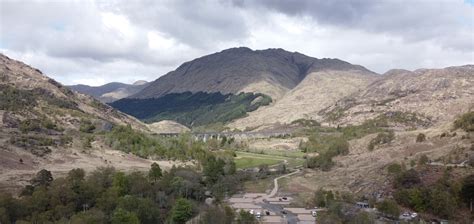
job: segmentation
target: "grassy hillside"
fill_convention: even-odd
[[[136,117],[147,122],[155,122],[163,120],[174,120],[182,124],[189,126],[200,126],[220,122],[224,123],[234,119],[246,116],[247,112],[256,110],[258,107],[270,104],[273,99],[263,94],[245,93],[241,93],[237,95],[229,94],[197,92],[199,93],[184,92],[186,93],[177,93],[169,94],[159,98],[141,99],[123,99],[109,104],[121,111]]]

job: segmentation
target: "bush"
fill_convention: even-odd
[[[393,131],[389,131],[387,132],[383,132],[378,134],[375,138],[371,140],[368,146],[368,148],[370,151],[374,150],[375,146],[392,142],[395,138],[394,132]]]
[[[450,180],[450,175],[446,171],[442,178],[438,179],[437,182],[428,186],[424,186],[417,184],[416,186],[410,185],[404,187],[400,187],[394,194],[395,199],[401,204],[418,212],[428,212],[442,218],[452,218],[459,208],[458,202],[459,198],[457,195],[460,190],[459,184]],[[413,176],[413,173],[408,176]]]
[[[332,157],[327,154],[320,154],[320,155],[313,157],[307,158],[305,162],[305,167],[310,168],[318,168],[322,170],[323,171],[328,171],[334,166],[334,162],[332,161]]]
[[[237,220],[237,224],[257,224],[258,222],[255,217],[255,216],[244,210],[240,210]]]
[[[469,206],[470,202],[473,201],[474,201],[474,174],[471,174],[463,179],[462,185],[462,189],[460,195],[461,197],[468,206]]]
[[[329,190],[330,191],[327,191],[323,189],[319,189],[319,190],[315,192],[313,200],[315,205],[318,207],[328,207],[335,199],[333,192]]]
[[[390,164],[387,168],[388,173],[392,174],[396,176],[397,176],[402,173],[402,166],[400,164],[396,163],[391,163],[393,164]]]
[[[20,90],[16,88],[9,85],[4,84],[0,84],[0,110],[15,111],[23,110],[24,109],[31,108],[37,105],[36,97],[31,91],[27,90]]]
[[[422,142],[424,142],[426,140],[426,136],[422,133],[419,133],[417,136],[416,141],[417,143]]]
[[[383,213],[387,216],[394,218],[398,218],[398,217],[400,214],[400,210],[398,205],[395,201],[391,200],[384,200],[376,205],[376,207],[379,211]]]
[[[417,171],[413,169],[411,169],[404,172],[399,176],[396,179],[396,181],[395,186],[399,188],[403,187],[404,188],[411,188],[420,184],[421,182],[421,180]]]
[[[341,137],[330,136],[318,135],[311,135],[307,142],[300,143],[300,149],[304,152],[312,152],[316,151],[320,154],[315,157],[311,157],[306,159],[305,166],[308,168],[319,168],[324,171],[329,171],[334,164],[332,158],[339,155],[347,155],[349,152],[349,143],[345,138]]]
[[[292,120],[291,124],[302,125],[300,126],[307,127],[318,127],[322,125],[318,122],[314,120],[308,119],[298,119],[293,121]]]
[[[20,122],[19,130],[24,133],[27,133],[31,131],[39,131],[41,130],[41,126],[39,120],[33,119],[28,119]]]
[[[419,159],[418,164],[420,165],[424,165],[428,163],[429,161],[429,160],[428,156],[424,154],[425,155],[422,155]]]
[[[459,128],[465,130],[466,132],[470,132],[474,131],[474,111],[471,111],[464,114],[454,122],[454,126],[457,130]]]
[[[90,120],[88,120],[82,119],[81,122],[79,130],[82,132],[87,133],[94,133],[92,132],[96,129],[95,124],[94,126]]]

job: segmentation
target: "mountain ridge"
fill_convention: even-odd
[[[315,71],[330,70],[356,70],[371,74],[375,73],[359,65],[353,65],[347,62],[337,59],[319,59],[310,57],[297,52],[290,52],[280,49],[253,50],[245,47],[232,48],[201,57],[195,59],[184,63],[175,70],[168,73],[154,81],[148,86],[141,91],[127,98],[157,98],[170,93],[191,92],[220,92],[224,94],[229,93],[236,94],[240,92],[251,91],[265,94],[277,99],[290,90],[295,87],[310,73]],[[251,87],[256,83],[260,83],[259,88]]]
[[[126,97],[136,93],[140,91],[148,85],[147,81],[139,80],[131,84],[117,82],[113,82],[109,83],[99,86],[92,86],[81,84],[66,86],[68,88],[81,93],[93,96],[95,98],[104,103],[109,103]]]

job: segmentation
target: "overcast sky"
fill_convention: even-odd
[[[78,84],[99,85],[114,81],[129,83],[138,80],[154,80],[179,66],[186,61],[231,47],[246,46],[254,49],[281,48],[319,58],[338,58],[354,64],[359,64],[381,74],[392,68],[414,69],[421,68],[437,68],[455,65],[474,64],[474,0],[272,0],[230,0],[200,1],[188,0],[80,1],[54,0],[39,1],[31,0],[0,0],[0,51],[8,56],[25,62],[40,69],[46,74],[65,84]]]

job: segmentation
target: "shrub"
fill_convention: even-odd
[[[27,133],[31,131],[39,131],[41,130],[41,126],[39,120],[33,119],[26,119],[28,120],[21,121],[19,126],[19,130],[24,133]]]
[[[395,201],[391,200],[385,200],[377,204],[376,208],[381,212],[390,217],[396,218],[400,215],[400,211],[399,207]]]
[[[305,166],[308,168],[319,168],[324,171],[329,171],[334,164],[332,158],[339,155],[347,155],[349,152],[349,143],[345,138],[341,137],[318,135],[312,135],[307,142],[300,143],[300,149],[305,152],[312,152],[316,151],[320,154],[315,157],[311,157],[306,159]]]
[[[254,215],[250,214],[249,212],[242,209],[239,213],[237,219],[237,224],[254,224],[258,223]]]
[[[416,142],[424,142],[426,140],[426,136],[422,133],[420,133],[417,135]]]
[[[326,207],[334,201],[334,195],[332,191],[327,191],[323,189],[318,189],[314,194],[314,199],[313,197],[314,204],[318,207]]]
[[[398,177],[397,176],[395,186],[399,188],[401,187],[406,188],[411,188],[420,184],[421,182],[421,180],[417,171],[413,169],[411,169],[404,172]]]
[[[466,204],[467,205],[471,204],[469,203],[473,201],[474,201],[474,174],[468,175],[470,176],[465,177],[462,183],[462,189],[460,195]]]
[[[334,166],[334,162],[332,161],[332,157],[327,154],[320,154],[319,156],[311,157],[306,159],[305,164],[306,167],[309,168],[318,168],[324,171],[328,171]]]
[[[429,161],[429,160],[428,156],[424,154],[425,155],[422,155],[419,159],[418,164],[420,165],[424,165],[428,163]]]
[[[400,164],[396,163],[394,163],[390,164],[387,168],[387,170],[389,173],[397,176],[402,173],[402,166]]]
[[[394,140],[395,136],[393,131],[390,131],[386,132],[382,132],[378,134],[375,138],[371,140],[368,146],[368,148],[370,151],[374,150],[375,146],[389,143]]]
[[[82,141],[82,147],[85,148],[92,148],[92,145],[91,144],[94,140],[94,136],[85,136]]]
[[[81,122],[79,130],[82,132],[87,133],[94,133],[92,132],[96,129],[95,124],[94,126],[90,120],[88,120],[82,119]]]
[[[304,127],[318,127],[322,125],[318,122],[314,120],[308,119],[297,119],[299,120],[295,120],[291,122],[291,124],[295,124],[300,125]]]
[[[464,114],[454,122],[454,126],[457,130],[459,128],[465,130],[466,132],[470,132],[474,131],[474,111],[470,111],[470,112]]]
[[[0,110],[15,111],[21,110],[33,107],[37,105],[36,98],[34,94],[30,91],[26,90],[20,90],[16,88],[9,85],[1,84],[0,87]]]

